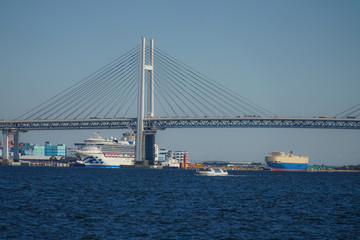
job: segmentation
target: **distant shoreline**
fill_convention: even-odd
[[[4,161],[0,158],[0,165],[5,166],[26,166],[33,167],[31,166],[38,167],[40,166],[45,167],[74,167],[74,165],[68,162],[50,161],[39,160],[27,161],[20,160],[19,162],[13,162],[12,160],[8,161]],[[220,168],[225,169],[229,171],[267,171],[269,170],[263,167],[238,167],[216,166],[210,166],[208,167],[216,168]],[[360,170],[335,169],[316,169],[310,168],[305,172],[359,172],[360,174]],[[200,167],[188,167],[184,169],[187,170],[196,170]],[[159,168],[155,168],[153,169],[157,169]]]

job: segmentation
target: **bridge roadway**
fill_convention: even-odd
[[[179,117],[175,118],[159,117],[154,118],[144,118],[144,129],[187,128],[306,128],[329,129],[360,129],[360,119],[350,118],[343,119],[333,118],[294,118],[272,117]],[[64,130],[87,129],[136,129],[136,118],[121,118],[119,119],[84,119],[62,120],[14,120],[10,121],[0,120],[0,130],[16,130],[20,131],[39,130]]]

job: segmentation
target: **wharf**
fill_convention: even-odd
[[[0,165],[15,166],[36,166],[55,167],[67,167],[71,166],[71,163],[65,162],[54,161],[44,160],[30,160],[32,161],[21,160],[16,162],[12,160],[0,160]]]

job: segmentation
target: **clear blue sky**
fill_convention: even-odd
[[[332,116],[360,102],[360,1],[237,1],[93,1],[1,0],[0,5],[0,86],[1,92],[0,119],[12,119],[53,96],[139,44],[141,36],[154,38],[156,46],[211,78],[218,81],[245,97],[280,116]],[[158,132],[157,143],[164,148],[189,151],[192,160],[264,161],[264,155],[272,151],[286,151],[293,150],[295,154],[309,155],[311,164],[360,164],[360,132],[348,130],[270,129],[176,129]],[[46,139],[56,143],[72,144],[90,135],[91,131],[41,131],[22,134],[21,141],[43,143]],[[111,132],[103,131],[104,136],[121,136],[122,129]]]

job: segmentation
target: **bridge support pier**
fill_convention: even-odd
[[[13,132],[14,142],[14,154],[13,158],[14,162],[19,162],[20,158],[19,153],[19,132],[18,130],[14,130]]]
[[[10,160],[9,151],[10,150],[9,146],[9,142],[11,134],[13,134],[14,144],[14,153],[13,158],[14,162],[18,162],[20,160],[19,149],[19,135],[20,133],[18,129],[13,129],[9,130],[3,130],[2,133],[3,137],[2,146],[3,146],[2,157],[5,162],[7,162]]]
[[[3,137],[3,141],[2,144],[3,148],[2,155],[3,161],[8,161],[9,159],[9,144],[8,146],[9,138],[9,131],[7,130],[3,130],[2,133]]]
[[[145,157],[149,164],[150,165],[155,165],[155,138],[156,130],[145,130],[145,134],[144,132],[145,138]]]

